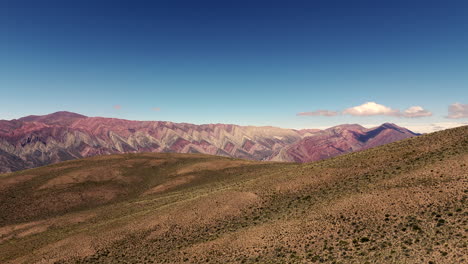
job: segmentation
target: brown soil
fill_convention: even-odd
[[[63,163],[67,168],[60,169],[60,164],[16,173],[0,178],[0,186],[5,186],[0,193],[0,263],[315,263],[466,263],[468,254],[467,234],[468,216],[467,200],[468,182],[468,126],[426,135],[315,163],[303,164],[249,162],[212,156],[183,154],[129,154],[92,158]]]

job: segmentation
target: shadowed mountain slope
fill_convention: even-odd
[[[199,154],[124,154],[81,159],[0,176],[0,263],[321,263],[464,263],[468,254],[466,241],[468,173],[468,127],[465,126],[408,139],[378,147],[313,163],[302,164],[247,161]]]
[[[199,125],[158,121],[134,121],[112,118],[90,117],[68,112],[59,112],[42,116],[30,116],[10,121],[0,120],[0,173],[42,166],[68,160],[99,155],[126,153],[159,152],[174,153],[199,153],[254,160],[296,161],[301,162],[316,160],[391,142],[416,135],[405,129],[387,123],[373,131],[381,130],[377,136],[359,125],[342,125],[322,131],[314,129],[295,130],[269,127],[242,126],[226,124],[215,124]],[[397,133],[398,129],[404,132]]]
[[[315,161],[337,156],[342,154],[366,149],[386,144],[407,138],[413,137],[420,134],[413,133],[409,130],[390,123],[386,123],[375,128],[367,129],[359,125],[342,125],[334,127],[317,132],[310,136],[304,138],[280,150],[271,160],[283,161],[306,162]]]

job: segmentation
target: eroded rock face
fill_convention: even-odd
[[[241,158],[255,160],[268,160],[272,154],[306,136],[312,135],[316,130],[299,130],[264,127],[242,126],[223,124],[198,125],[157,121],[134,121],[111,118],[90,117],[68,112],[59,112],[48,115],[42,116],[30,116],[10,121],[0,120],[0,172],[8,172],[45,165],[61,161],[97,155],[131,152],[160,152],[201,153]]]
[[[7,172],[36,167],[67,160],[106,154],[136,152],[159,152],[200,153],[256,160],[270,160],[304,162],[318,160],[348,152],[367,148],[395,141],[416,135],[410,131],[388,123],[374,129],[366,129],[358,125],[343,125],[321,131],[312,129],[304,130],[285,129],[273,127],[240,126],[228,124],[215,124],[199,125],[158,121],[134,121],[112,118],[90,117],[68,112],[58,112],[43,116],[29,116],[12,121],[0,120],[0,172]]]

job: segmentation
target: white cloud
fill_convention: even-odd
[[[152,110],[155,111],[160,111],[161,110],[160,107],[153,107]]]
[[[117,110],[119,110],[123,107],[120,105],[114,105],[113,108]]]
[[[10,120],[17,119],[21,117],[22,117],[22,115],[7,113],[0,113],[0,120]]]
[[[401,114],[402,117],[407,117],[412,118],[423,117],[432,116],[432,113],[426,110],[419,106],[412,106],[407,109],[402,113]]]
[[[464,118],[468,118],[468,104],[454,103],[455,104],[451,104],[448,109],[448,114],[447,118],[455,119]]]
[[[295,114],[298,116],[335,116],[341,114],[346,114],[354,116],[375,116],[379,115],[400,117],[411,118],[415,118],[432,116],[431,112],[425,109],[420,106],[412,106],[408,108],[402,112],[400,110],[391,108],[384,105],[379,104],[375,102],[367,102],[361,105],[345,109],[341,113],[339,112],[327,110],[318,110],[310,112],[302,112]]]
[[[325,110],[315,110],[317,111],[309,112],[301,112],[295,115],[300,116],[335,116],[339,113],[335,111]]]
[[[343,114],[347,114],[355,116],[370,116],[379,115],[398,116],[399,114],[399,110],[389,108],[389,107],[375,103],[376,102],[366,102],[364,104],[346,109],[343,112]]]

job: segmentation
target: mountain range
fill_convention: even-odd
[[[134,121],[114,118],[90,117],[70,112],[63,111],[41,116],[33,115],[13,120],[0,120],[0,173],[15,171],[41,166],[63,161],[99,155],[125,153],[157,152],[178,153],[199,153],[261,161],[279,161],[306,162],[318,160],[365,149],[419,135],[407,129],[388,123],[368,129],[356,124],[336,126],[325,130],[313,129],[296,130],[272,127],[243,126],[228,124],[210,124],[200,125],[162,121]]]

